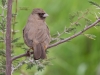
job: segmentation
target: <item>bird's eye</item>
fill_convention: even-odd
[[[44,13],[38,13],[41,18],[43,18]]]
[[[43,13],[39,13],[39,16],[43,16],[45,14]]]

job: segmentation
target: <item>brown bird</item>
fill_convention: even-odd
[[[50,42],[50,38],[51,40],[49,30],[47,25],[46,24],[45,19],[48,15],[46,12],[39,8],[35,8],[37,9],[33,9],[33,10],[29,17],[26,25],[23,30],[23,37],[25,42],[27,46],[31,48],[34,52],[34,58],[35,60],[42,59],[46,58],[46,50]]]

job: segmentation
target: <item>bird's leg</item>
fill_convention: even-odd
[[[31,54],[30,49],[31,51],[31,47],[29,50],[28,48],[27,55],[28,56],[32,55]]]

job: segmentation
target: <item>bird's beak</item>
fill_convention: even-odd
[[[43,16],[44,17],[50,16],[49,15],[45,13]]]

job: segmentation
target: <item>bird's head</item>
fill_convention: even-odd
[[[33,14],[38,15],[40,19],[44,19],[48,16],[49,16],[47,13],[40,8],[37,8],[33,9],[32,15]]]

